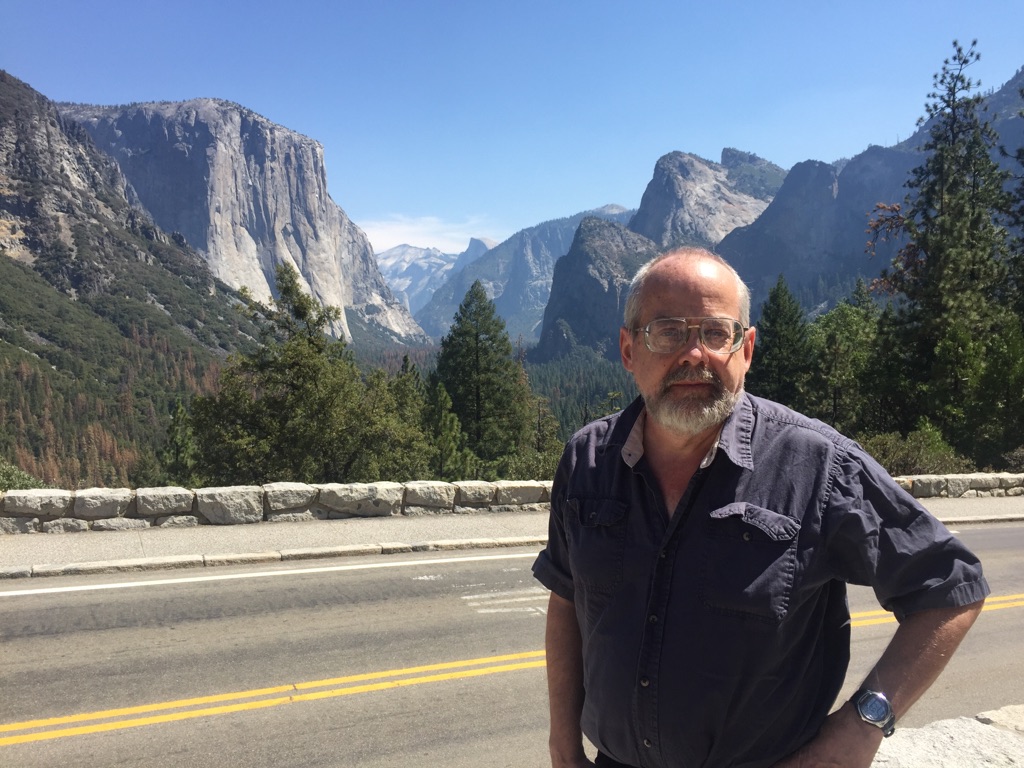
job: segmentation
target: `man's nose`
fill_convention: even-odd
[[[700,340],[699,332],[697,328],[692,328],[686,341],[675,353],[676,358],[680,363],[687,362],[702,362],[706,356],[706,351]]]

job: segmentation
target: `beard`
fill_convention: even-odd
[[[650,417],[666,430],[688,437],[692,437],[722,424],[733,411],[743,392],[742,386],[736,393],[729,391],[715,372],[702,365],[698,367],[688,366],[676,370],[665,378],[656,392],[643,394],[646,408]],[[681,388],[673,388],[672,384],[679,381],[692,381],[710,385],[710,391],[691,392]]]

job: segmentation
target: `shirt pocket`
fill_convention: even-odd
[[[623,564],[626,540],[626,515],[627,507],[625,503],[607,499],[581,498],[569,498],[567,503],[575,523],[569,527],[568,543],[574,579],[588,586],[606,590],[615,588],[621,583],[623,575]]]
[[[800,524],[797,520],[761,507],[739,502],[712,511],[704,521],[704,544],[702,548],[699,587],[702,604],[714,610],[777,624],[786,616],[793,587],[796,565],[796,550]]]

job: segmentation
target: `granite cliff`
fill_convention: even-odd
[[[622,324],[625,301],[631,279],[641,265],[658,254],[660,250],[654,242],[614,222],[588,217],[580,223],[568,253],[555,264],[550,299],[545,310],[540,341],[530,358],[536,362],[543,362],[563,356],[578,345],[593,348],[609,360],[619,360],[618,329]]]
[[[657,160],[652,179],[645,190],[639,208],[629,224],[629,229],[653,241],[661,249],[682,245],[713,247],[735,228],[752,223],[765,210],[774,190],[764,190],[759,198],[739,188],[735,176],[731,177],[729,167],[684,152],[672,152]],[[737,154],[758,160],[755,156],[726,149],[735,162]],[[778,168],[780,181],[784,174]]]
[[[513,340],[521,336],[529,343],[539,338],[541,321],[551,292],[553,270],[556,262],[567,253],[580,222],[589,215],[625,223],[633,213],[620,206],[609,205],[600,209],[542,223],[520,231],[488,251],[477,260],[460,271],[453,271],[448,279],[433,295],[428,303],[414,315],[426,332],[436,338],[446,333],[459,306],[473,282],[480,281],[493,301]]]
[[[206,259],[213,274],[234,288],[245,287],[262,302],[271,299],[276,265],[288,262],[298,271],[308,292],[324,304],[345,310],[333,333],[353,339],[353,327],[395,342],[422,342],[426,339],[405,307],[395,299],[380,273],[367,238],[328,194],[322,146],[318,142],[274,123],[244,107],[214,98],[187,101],[138,104],[125,107],[61,105],[61,114],[82,124],[100,149],[112,156],[138,195],[140,202],[162,229],[179,234]]]

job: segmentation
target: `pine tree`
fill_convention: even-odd
[[[813,358],[813,352],[808,336],[808,325],[801,308],[781,274],[761,308],[761,315],[758,322],[754,360],[746,378],[746,388],[753,394],[773,400],[796,409],[804,409]]]
[[[338,309],[323,307],[302,291],[294,268],[282,264],[277,271],[278,297],[271,308],[254,307],[252,316],[260,318],[262,345],[255,354],[233,358],[221,375],[218,394],[194,399],[192,423],[200,458],[195,465],[203,480],[219,484],[262,483],[274,481],[345,482],[359,451],[378,449],[359,443],[358,434],[366,419],[357,412],[365,390],[354,362],[344,343],[325,335],[330,323],[339,316]]]
[[[847,434],[859,432],[862,426],[862,415],[868,408],[868,399],[873,396],[863,387],[877,333],[879,309],[871,299],[864,281],[859,280],[853,296],[848,300],[843,300],[832,310],[816,318],[809,328],[809,337],[815,363],[812,371],[807,394],[808,414],[819,418]]]
[[[469,289],[456,314],[449,332],[442,340],[437,362],[437,376],[452,400],[452,409],[466,435],[468,449],[486,464],[516,452],[525,441],[530,429],[529,407],[531,394],[520,364],[513,359],[513,349],[503,321],[498,315],[493,302],[489,300],[480,281],[476,281]]]
[[[908,371],[916,377],[928,406],[926,414],[956,448],[969,451],[972,438],[961,429],[971,409],[991,407],[978,399],[978,388],[993,350],[989,347],[1008,322],[1016,322],[1000,299],[1007,283],[1009,254],[1006,224],[1012,201],[1005,188],[1008,176],[993,159],[997,136],[983,114],[983,97],[975,92],[980,84],[966,76],[967,69],[980,58],[974,43],[966,50],[954,40],[954,54],[934,77],[935,90],[927,96],[926,115],[918,124],[928,125],[928,139],[922,147],[927,157],[911,174],[905,207],[880,204],[870,225],[875,240],[904,235],[907,240],[878,284],[900,298],[897,315],[902,343],[912,358]]]

